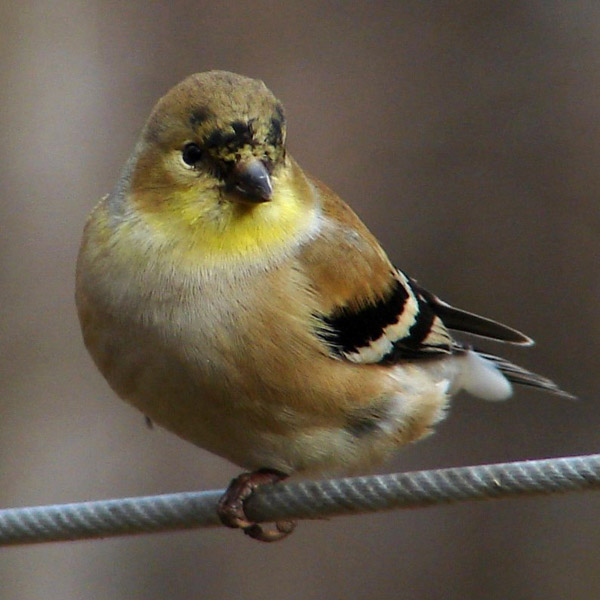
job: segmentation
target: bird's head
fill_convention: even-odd
[[[226,251],[233,247],[252,245],[252,238],[267,243],[270,237],[281,237],[290,233],[279,229],[297,226],[296,221],[309,205],[306,181],[298,167],[285,154],[285,117],[282,105],[261,81],[222,71],[211,71],[190,76],[173,88],[158,102],[147,121],[121,183],[131,201],[146,215],[152,215],[166,226],[182,226],[204,237],[206,244],[211,240]]]
[[[285,118],[282,106],[262,82],[227,72],[213,71],[190,76],[172,89],[156,104],[142,135],[142,152],[138,163],[145,162],[150,168],[139,171],[137,185],[161,184],[200,187],[204,190],[212,188],[223,195],[231,195],[230,200],[245,202],[264,202],[270,200],[273,192],[271,176],[285,162]]]

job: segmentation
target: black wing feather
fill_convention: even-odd
[[[426,300],[403,273],[397,272],[391,290],[375,302],[359,308],[339,307],[330,314],[320,316],[324,326],[319,334],[329,345],[335,355],[357,363],[369,363],[392,364],[401,360],[424,358],[442,354],[450,354],[453,350],[453,342],[441,320]]]
[[[463,349],[461,345],[454,342],[446,329],[450,329],[500,341],[524,345],[533,343],[529,337],[514,329],[497,322],[451,306],[423,288],[398,269],[393,286],[388,293],[374,302],[359,308],[339,307],[328,315],[320,315],[323,326],[319,334],[327,343],[335,356],[359,363],[393,364],[402,360],[422,359],[445,354],[451,354]]]
[[[521,345],[533,345],[533,341],[530,337],[515,329],[498,322],[452,306],[443,301],[433,294],[419,287],[414,280],[412,282],[434,311],[441,319],[446,327],[453,330],[463,332],[498,341]]]

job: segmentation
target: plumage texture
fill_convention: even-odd
[[[517,344],[531,344],[529,337],[498,323],[448,306],[392,265],[380,245],[347,205],[323,184],[307,175],[285,151],[286,124],[282,106],[263,83],[222,71],[190,76],[161,99],[153,111],[113,192],[94,209],[87,223],[78,262],[76,299],[85,343],[97,365],[115,391],[152,420],[184,438],[245,468],[274,468],[287,474],[302,471],[352,472],[382,460],[398,447],[424,436],[444,416],[450,396],[462,389],[486,399],[503,399],[512,393],[509,380],[563,394],[552,382],[496,357],[480,355],[452,337],[450,329]]]

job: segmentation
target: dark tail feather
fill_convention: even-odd
[[[494,363],[497,367],[506,377],[510,381],[516,384],[540,389],[568,399],[576,399],[575,396],[562,390],[551,380],[535,373],[531,372],[500,357],[484,353],[478,352],[482,357]]]

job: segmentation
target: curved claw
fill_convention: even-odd
[[[248,519],[244,509],[244,503],[260,485],[272,484],[287,478],[287,474],[271,469],[261,469],[257,471],[243,473],[231,481],[225,493],[219,501],[217,511],[221,522],[228,527],[241,528],[245,534],[254,539],[265,542],[271,542],[278,541],[288,536],[296,527],[296,521],[281,521],[275,523],[275,529],[266,530],[259,524]]]

